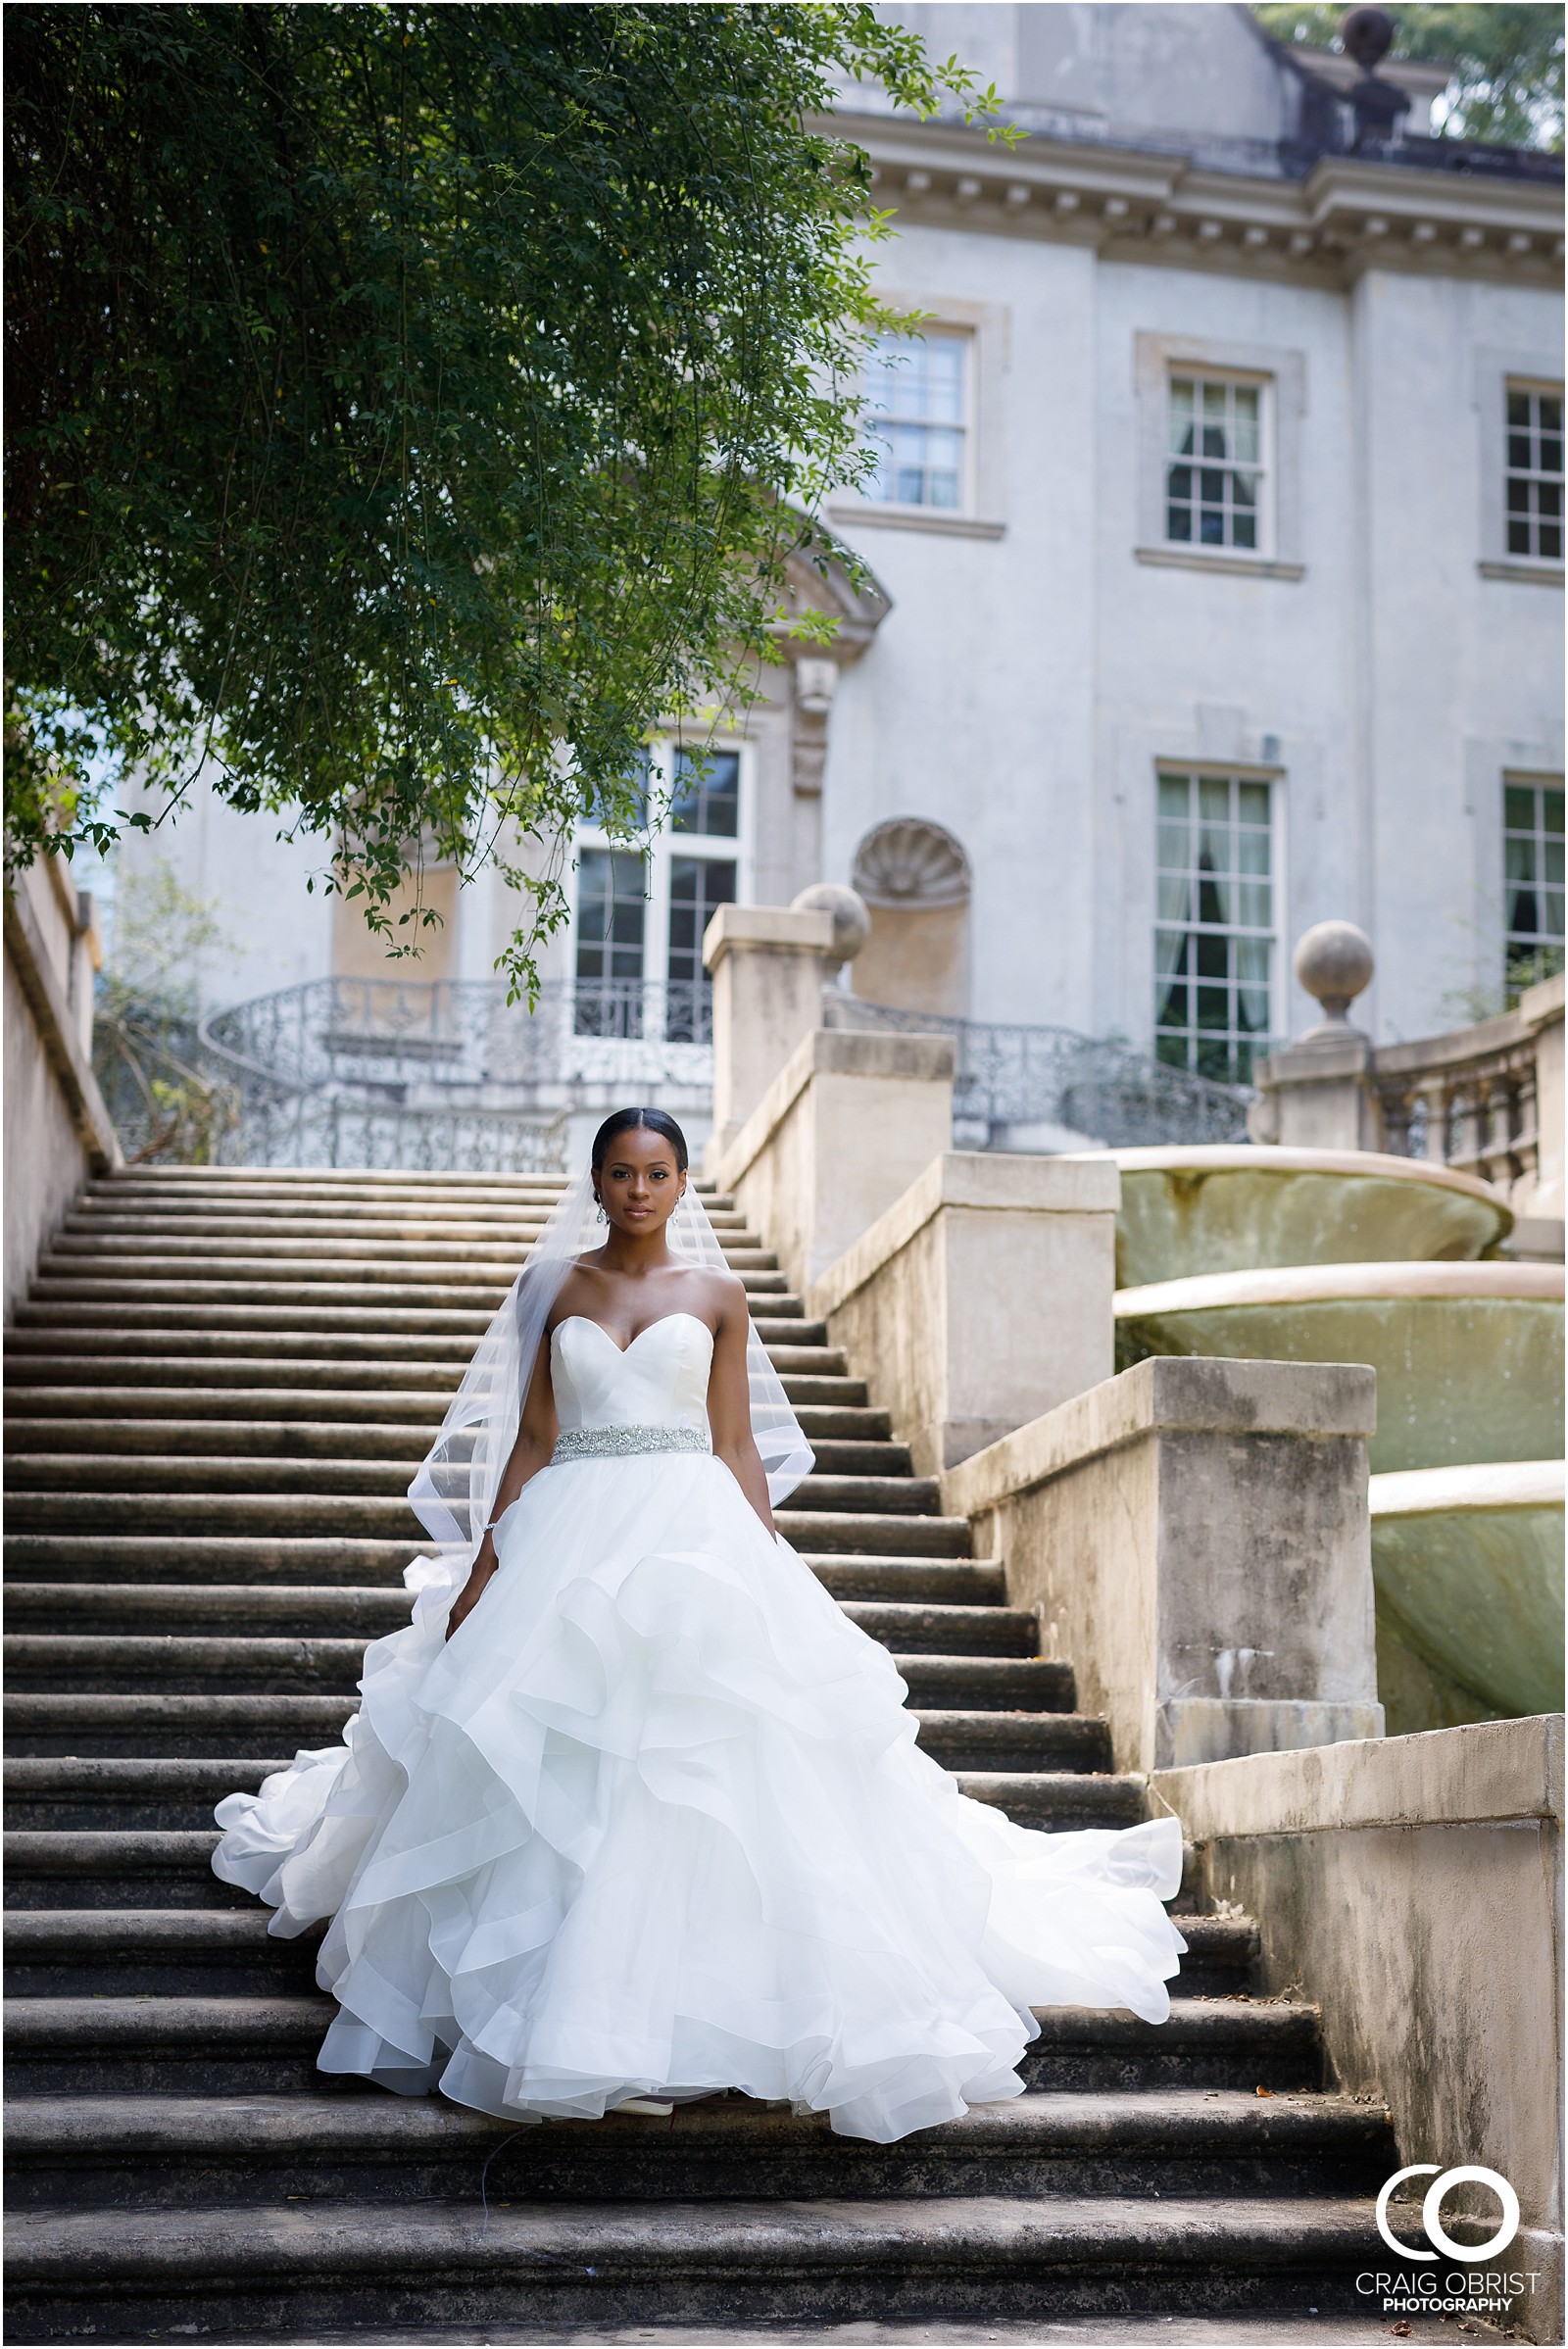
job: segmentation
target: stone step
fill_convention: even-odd
[[[466,1364],[503,1298],[501,1293],[475,1292],[466,1307],[442,1308],[434,1292],[423,1292],[424,1303],[397,1304],[395,1293],[382,1292],[374,1304],[324,1301],[318,1291],[311,1302],[278,1301],[276,1289],[257,1292],[260,1301],[181,1301],[172,1289],[153,1300],[122,1301],[30,1298],[17,1307],[17,1327],[48,1333],[50,1345],[58,1346],[72,1330],[87,1331],[124,1346],[134,1332],[168,1340],[170,1351],[188,1352],[207,1334],[263,1338],[267,1343],[250,1349],[271,1354],[296,1351],[315,1337],[330,1337],[371,1358],[398,1338],[416,1340],[420,1353],[442,1339],[457,1341],[451,1357]],[[781,1370],[827,1373],[844,1368],[843,1352],[826,1346],[825,1325],[797,1318],[800,1306],[787,1296],[753,1300],[752,1319],[760,1340]]]
[[[1062,2007],[1036,2011],[1037,2035],[1019,2070],[1029,2088],[1042,2090],[1100,2089],[1149,2092],[1184,2084],[1209,2089],[1234,2086],[1255,2094],[1330,2086],[1317,2006],[1301,2000],[1253,1998],[1244,1991],[1214,1996],[1173,1997],[1168,2021],[1154,2026],[1127,2013]]]
[[[233,1753],[294,1751],[335,1744],[358,1704],[353,1693],[270,1693],[254,1691],[140,1693],[121,1689],[111,1693],[10,1691],[4,1702],[4,1737],[7,1756],[206,1758]]]
[[[350,1256],[373,1246],[417,1250],[425,1247],[441,1256],[460,1250],[494,1256],[510,1249],[515,1263],[535,1243],[548,1222],[542,1209],[493,1209],[481,1215],[456,1210],[368,1211],[356,1216],[329,1205],[318,1214],[298,1209],[284,1216],[176,1208],[121,1213],[95,1212],[70,1214],[50,1245],[52,1253],[73,1257],[95,1250],[106,1254],[224,1252],[230,1248],[271,1254],[295,1248],[307,1256],[336,1243]],[[710,1218],[726,1257],[736,1250],[755,1254],[765,1268],[776,1268],[777,1257],[738,1214]]]
[[[5,1336],[6,1382],[45,1377],[54,1381],[153,1380],[200,1386],[243,1387],[255,1383],[432,1387],[455,1391],[473,1352],[472,1339],[343,1333],[248,1331],[221,1327],[192,1331],[176,1323],[163,1329],[86,1323],[33,1328],[24,1322],[24,1304]]]
[[[1020,1826],[1052,1833],[1092,1828],[1118,1829],[1136,1825],[1147,1816],[1148,1781],[1138,1774],[1117,1774],[1104,1768],[1089,1771],[1075,1769],[1037,1771],[955,1771],[959,1790],[972,1799],[993,1804]],[[47,1824],[40,1815],[35,1824]]]
[[[358,1702],[351,1691],[230,1689],[131,1692],[122,1687],[110,1692],[12,1689],[5,1699],[5,1750],[17,1756],[206,1756],[324,1746],[335,1741]],[[1060,1711],[957,1711],[924,1706],[917,1711],[920,1744],[949,1770],[1034,1776],[1060,1770],[1107,1773],[1111,1766],[1107,1734],[1099,1718]]]
[[[186,1386],[141,1386],[142,1364],[121,1385],[105,1385],[8,1386],[6,1439],[12,1448],[51,1448],[71,1441],[89,1448],[106,1448],[98,1437],[87,1440],[80,1432],[88,1427],[126,1429],[132,1421],[190,1424],[215,1431],[223,1423],[303,1423],[307,1427],[360,1425],[436,1430],[440,1425],[459,1381],[440,1389],[345,1389],[270,1387],[253,1380],[230,1389],[220,1386],[201,1395],[201,1419],[190,1418],[193,1399]],[[887,1411],[833,1401],[815,1402],[800,1399],[796,1405],[804,1432],[817,1445],[831,1439],[863,1445],[891,1444],[891,1417]],[[36,1430],[24,1444],[15,1439],[21,1426]],[[230,1429],[231,1447],[240,1447]]]
[[[216,2200],[230,2206],[305,2201],[423,2203],[470,2191],[475,2165],[490,2162],[486,2190],[499,2204],[702,2199],[1004,2195],[1018,2197],[1111,2194],[1283,2195],[1376,2192],[1394,2147],[1386,2109],[1327,2093],[1264,2099],[1239,2091],[1173,2090],[1153,2095],[1033,2094],[980,2108],[890,2147],[834,2135],[825,2114],[799,2115],[733,2093],[680,2107],[670,2127],[651,2130],[626,2114],[590,2127],[560,2121],[509,2132],[509,2124],[429,2099],[364,2099],[328,2094],[208,2098],[72,2096],[13,2101],[6,2116],[9,2212],[64,2207],[182,2211]]]
[[[1112,1766],[1108,1730],[1099,1717],[1078,1714],[1007,1710],[929,1708],[918,1708],[919,1744],[947,1769],[956,1772],[1018,1772],[1028,1774],[1062,1770],[1109,1773]]]
[[[7,1589],[22,1590],[31,1584],[103,1586],[107,1577],[126,1586],[226,1586],[242,1583],[267,1589],[338,1585],[402,1590],[404,1567],[430,1548],[428,1541],[221,1536],[12,1533],[4,1541]],[[1005,1599],[1004,1572],[999,1563],[958,1557],[833,1553],[802,1547],[799,1553],[832,1594],[843,1599],[1001,1607]],[[819,1540],[832,1521],[807,1519],[808,1530]]]
[[[9,1910],[5,1919],[7,1980],[12,1995],[257,1994],[313,1991],[320,1928],[287,1940],[269,1933],[270,1915],[259,1903],[233,1909],[167,1908]],[[1183,1914],[1180,1928],[1188,1943],[1176,1987],[1184,1996],[1229,1994],[1250,1986],[1259,1938],[1251,1919]],[[277,1763],[236,1761],[122,1765],[125,1771],[180,1773],[194,1790],[201,1772],[211,1774],[199,1792],[209,1805],[239,1786],[254,1787]]]
[[[240,1909],[255,1911],[256,1905],[249,1893],[220,1881],[211,1871],[211,1855],[220,1837],[217,1827],[188,1830],[6,1830],[3,1840],[6,1869],[4,1896],[6,1910]]]
[[[484,1172],[228,1166],[150,1163],[90,1180],[82,1195],[89,1199],[176,1195],[207,1190],[221,1196],[326,1196],[337,1191],[351,1198],[379,1198],[405,1190],[414,1196],[444,1192],[461,1199],[489,1194],[504,1199],[533,1194],[554,1199],[564,1193],[569,1177],[554,1171],[530,1171],[501,1174]],[[701,1178],[693,1186],[708,1199],[719,1196]]]
[[[401,1589],[405,1566],[431,1548],[427,1538],[355,1539],[306,1535],[273,1539],[243,1536],[136,1535],[57,1533],[13,1533],[4,1538],[7,1590],[39,1581],[95,1585],[109,1578],[127,1584],[182,1582],[192,1584],[372,1585]]]
[[[479,2229],[471,2189],[456,2201],[399,2204],[385,2211],[328,2201],[270,2209],[210,2207],[183,2215],[155,2211],[32,2212],[14,2221],[10,2250],[12,2339],[37,2341],[100,2334],[130,2304],[144,2340],[201,2325],[247,2339],[319,2340],[381,2326],[423,2341],[456,2321],[489,2338],[505,2324],[525,2339],[591,2338],[658,2324],[684,2340],[700,2327],[809,2327],[864,2321],[924,2328],[928,2323],[1121,2319],[1172,2310],[1185,2320],[1321,2307],[1360,2318],[1353,2280],[1375,2236],[1371,2199],[1351,2196],[994,2196],[779,2201],[494,2207]]]
[[[257,1791],[265,1775],[287,1766],[287,1758],[255,1760],[213,1753],[203,1758],[183,1750],[162,1756],[129,1751],[105,1755],[32,1754],[15,1756],[7,1766],[6,1825],[16,1831],[170,1832],[209,1830],[214,1805],[230,1791]],[[1074,1828],[1130,1826],[1144,1815],[1145,1782],[1137,1776],[1063,1772],[959,1774],[957,1785],[974,1799],[992,1802],[1019,1824],[1049,1832]]]
[[[25,1387],[14,1376],[6,1388],[8,1443],[21,1425],[38,1430],[27,1448],[47,1448],[80,1440],[78,1431],[90,1427],[127,1430],[133,1422],[144,1423],[144,1440],[151,1441],[151,1424],[224,1427],[234,1448],[249,1441],[235,1432],[249,1423],[327,1424],[346,1429],[366,1425],[428,1430],[438,1428],[460,1382],[454,1377],[443,1388],[381,1388],[270,1387],[249,1377],[243,1386],[211,1385],[194,1396],[188,1385],[143,1384],[148,1367],[140,1363],[123,1365],[124,1384],[87,1383]],[[91,1447],[106,1447],[93,1438]]]
[[[803,1553],[834,1553],[847,1551],[903,1556],[964,1558],[969,1554],[972,1536],[967,1519],[854,1511],[847,1507],[830,1514],[826,1509],[804,1509],[799,1505],[803,1487],[773,1515],[778,1532],[792,1547]]]
[[[274,1306],[281,1292],[307,1307],[404,1307],[495,1312],[507,1297],[516,1270],[515,1263],[474,1263],[463,1258],[447,1264],[383,1262],[378,1254],[355,1265],[351,1279],[343,1277],[343,1256],[334,1249],[318,1262],[289,1255],[273,1259],[237,1259],[210,1278],[176,1258],[138,1258],[134,1264],[98,1270],[64,1259],[45,1258],[28,1294],[30,1308],[86,1304],[209,1307],[229,1305]],[[739,1272],[750,1298],[764,1300],[770,1314],[790,1314],[791,1302],[782,1272]]]
[[[280,2094],[320,2085],[314,2060],[336,2006],[323,1993],[321,1994],[36,1997],[6,2000],[5,2025],[8,2097],[79,2095]],[[1322,2087],[1322,2057],[1315,2007],[1236,1997],[1173,1999],[1167,2023],[1151,2026],[1126,2013],[1054,2007],[1036,2016],[1039,2034],[1018,2068],[1028,2086],[1041,2093],[1104,2087],[1141,2088],[1139,2057],[1154,2052],[1160,2077],[1148,2085],[1283,2089]],[[380,2092],[349,2090],[358,2104],[380,2100]]]
[[[68,1476],[76,1459],[85,1458],[100,1479],[111,1461],[134,1460],[125,1471],[143,1482],[142,1460],[156,1467],[171,1458],[214,1460],[228,1469],[257,1458],[319,1459],[397,1466],[421,1459],[437,1437],[445,1404],[440,1411],[406,1423],[371,1421],[362,1425],[322,1419],[199,1419],[186,1417],[39,1418],[8,1413],[5,1430],[8,1479],[20,1462],[23,1482],[39,1482],[41,1461],[59,1460],[61,1476]]]
[[[471,1347],[455,1346],[451,1360],[423,1362],[372,1358],[361,1361],[344,1359],[328,1346],[318,1357],[273,1357],[264,1342],[240,1338],[236,1354],[162,1354],[151,1341],[140,1353],[115,1350],[129,1341],[117,1332],[74,1334],[69,1342],[101,1336],[106,1351],[44,1352],[29,1348],[25,1340],[49,1341],[47,1332],[8,1331],[5,1369],[7,1390],[21,1389],[23,1408],[40,1411],[56,1408],[27,1398],[40,1395],[67,1396],[75,1392],[104,1396],[99,1408],[123,1412],[140,1408],[134,1395],[149,1379],[148,1395],[177,1396],[190,1386],[203,1388],[205,1408],[230,1416],[288,1416],[295,1395],[305,1404],[302,1417],[341,1416],[345,1395],[367,1407],[356,1415],[374,1417],[377,1396],[388,1395],[399,1416],[433,1406],[438,1421],[459,1385]],[[829,1371],[820,1376],[793,1370],[781,1378],[787,1395],[797,1408],[819,1406],[837,1411],[865,1408],[866,1382]],[[789,1348],[790,1352],[844,1361],[839,1349]]]
[[[235,1387],[257,1384],[441,1387],[454,1392],[474,1350],[471,1337],[368,1334],[350,1327],[337,1332],[251,1330],[220,1326],[196,1331],[174,1322],[162,1329],[105,1324],[26,1326],[24,1303],[16,1324],[5,1333],[6,1379],[101,1382],[114,1376],[124,1382],[155,1376],[160,1382]],[[770,1323],[757,1319],[758,1332],[793,1402],[864,1402],[865,1381],[849,1376],[845,1351],[826,1346],[823,1324],[791,1324],[787,1342],[769,1338]]]
[[[517,1257],[455,1247],[445,1254],[425,1257],[416,1247],[368,1243],[362,1251],[342,1243],[324,1241],[315,1244],[280,1243],[274,1254],[217,1243],[194,1242],[155,1253],[146,1248],[117,1248],[106,1243],[45,1253],[30,1293],[33,1297],[135,1298],[172,1289],[197,1302],[220,1301],[230,1294],[243,1302],[267,1301],[278,1283],[322,1301],[352,1301],[365,1290],[389,1302],[467,1303],[469,1292],[493,1292],[492,1309],[500,1303],[519,1270]],[[750,1296],[766,1297],[772,1310],[788,1292],[786,1277],[772,1261],[763,1269],[732,1255],[726,1259]]]
[[[117,1633],[156,1636],[170,1633],[305,1639],[325,1636],[375,1639],[408,1623],[413,1601],[407,1590],[367,1586],[283,1587],[235,1585],[36,1583],[14,1585],[8,1593],[7,1616],[14,1633],[76,1638]],[[886,1646],[906,1654],[1033,1656],[1038,1642],[1038,1619],[1030,1612],[999,1606],[925,1605],[850,1599],[840,1603],[853,1622]]]
[[[213,1808],[231,1791],[257,1792],[265,1777],[288,1767],[288,1757],[81,1757],[17,1756],[7,1762],[5,1782],[5,1828],[7,1832],[161,1833],[208,1832],[213,1828]],[[265,1928],[267,1914],[257,1907],[258,1923]]]
[[[288,1939],[269,1933],[270,1913],[254,1900],[242,1908],[11,1909],[5,1913],[6,1995],[13,1998],[40,1996],[293,1996],[314,1994],[320,1928]]]
[[[5,1824],[11,1830],[189,1831],[210,1829],[214,1805],[232,1790],[257,1791],[264,1776],[287,1766],[287,1756],[264,1760],[233,1756],[147,1755],[132,1753],[82,1756],[72,1754],[15,1756],[6,1768]],[[997,1806],[1019,1824],[1048,1832],[1134,1825],[1145,1815],[1146,1782],[1139,1776],[1060,1771],[1028,1773],[962,1773],[956,1781],[965,1795]]]
[[[366,1639],[354,1638],[18,1633],[3,1639],[9,1704],[32,1694],[136,1700],[143,1693],[179,1695],[249,1691],[282,1695],[298,1692],[354,1694],[363,1667]],[[893,1659],[916,1708],[1016,1713],[1071,1713],[1074,1678],[1067,1664],[1030,1657],[895,1652]]]
[[[20,1478],[11,1493],[7,1519],[15,1532],[123,1535],[309,1535],[420,1541],[425,1538],[409,1502],[395,1495],[411,1475],[405,1463],[371,1474],[374,1463],[277,1463],[279,1490],[264,1491],[266,1463],[254,1462],[238,1491],[214,1490],[223,1480],[191,1472],[188,1482],[172,1465],[160,1489],[93,1491],[86,1476],[71,1491],[28,1490]],[[970,1540],[968,1523],[877,1506],[894,1493],[909,1508],[912,1497],[894,1480],[823,1479],[822,1485],[871,1487],[871,1506],[859,1511],[815,1498],[808,1479],[774,1517],[779,1532],[793,1547],[963,1555]],[[373,1483],[383,1488],[379,1493],[364,1490]]]
[[[68,1418],[8,1415],[4,1434],[8,1462],[29,1461],[20,1483],[48,1482],[37,1461],[59,1459],[61,1479],[70,1478],[78,1459],[138,1459],[134,1475],[141,1482],[140,1459],[212,1459],[228,1464],[255,1458],[416,1463],[424,1457],[439,1433],[442,1409],[421,1422],[350,1424],[324,1419]],[[908,1448],[888,1440],[812,1436],[818,1470],[827,1475],[905,1479],[913,1475]]]
[[[222,1211],[232,1211],[238,1201],[249,1211],[294,1213],[311,1203],[341,1202],[333,1211],[381,1210],[390,1202],[421,1207],[446,1202],[465,1211],[478,1204],[516,1211],[531,1206],[552,1210],[567,1189],[566,1176],[537,1174],[510,1176],[395,1170],[199,1168],[154,1170],[143,1166],[90,1182],[77,1201],[82,1212],[118,1211],[131,1204],[173,1209],[207,1200]],[[694,1185],[710,1213],[735,1211],[735,1199],[699,1181]]]
[[[120,1493],[14,1493],[7,1510],[8,1523],[15,1531],[147,1535],[166,1530],[172,1535],[280,1534],[369,1538],[410,1542],[413,1555],[428,1542],[406,1500],[320,1490],[262,1494],[248,1492],[209,1493],[172,1492]]]

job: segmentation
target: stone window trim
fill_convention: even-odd
[[[1509,387],[1563,394],[1564,380],[1561,354],[1483,347],[1476,351],[1473,399],[1478,420],[1481,499],[1479,575],[1486,580],[1562,587],[1565,576],[1564,562],[1509,554],[1506,541],[1505,479],[1506,398]]]
[[[1137,562],[1153,566],[1294,581],[1305,576],[1301,465],[1302,421],[1307,408],[1306,355],[1298,349],[1140,330],[1134,337],[1134,389],[1137,406],[1137,538],[1133,552]],[[1254,382],[1267,387],[1269,469],[1262,547],[1254,554],[1231,548],[1173,543],[1165,538],[1165,500],[1170,378],[1184,369]]]
[[[878,287],[879,296],[892,310],[923,315],[933,331],[963,334],[968,344],[966,441],[966,479],[959,511],[904,505],[840,493],[829,503],[829,519],[846,526],[921,531],[943,536],[1000,539],[1006,533],[1001,421],[1003,416],[1002,379],[1010,367],[1011,318],[1007,306],[897,287]]]

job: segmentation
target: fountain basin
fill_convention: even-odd
[[[1380,1690],[1389,1706],[1391,1735],[1445,1725],[1454,1719],[1513,1716],[1562,1709],[1564,1698],[1564,1464],[1559,1458],[1376,1475],[1370,1481],[1373,1572],[1379,1620]],[[1394,1647],[1394,1687],[1382,1690],[1384,1658]],[[1398,1648],[1411,1651],[1424,1672],[1410,1673]]]
[[[1478,1460],[1536,1461],[1562,1456],[1564,1269],[1541,1262],[1399,1262],[1297,1266],[1208,1275],[1124,1290],[1115,1297],[1118,1367],[1155,1353],[1370,1364],[1378,1377],[1378,1430],[1367,1448],[1374,1473],[1463,1466]]]
[[[1122,1202],[1117,1225],[1117,1281],[1123,1288],[1244,1269],[1411,1259],[1467,1260],[1479,1258],[1507,1235],[1515,1219],[1505,1202],[1485,1182],[1425,1161],[1379,1153],[1243,1146],[1131,1148],[1114,1152],[1122,1177]]]

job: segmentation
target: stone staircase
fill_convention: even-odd
[[[466,2110],[323,2078],[313,2062],[331,2005],[314,1986],[314,1942],[270,1940],[265,1910],[210,1874],[213,1803],[336,1735],[352,1709],[363,1642],[407,1619],[402,1568],[424,1546],[404,1493],[468,1355],[560,1188],[545,1179],[169,1169],[96,1183],[57,1238],[8,1342],[8,2139],[12,2341],[210,2335],[431,2337],[428,2327],[502,2325],[554,2339],[573,2325],[745,2325],[1312,2311],[1334,2338],[1376,2241],[1368,2197],[1396,2164],[1386,2113],[1331,2091],[1312,2007],[1248,1995],[1256,1931],[1243,1918],[1184,1915],[1190,1947],[1168,2027],[1086,2011],[1048,2011],[1027,2061],[1028,2094],[887,2148],[733,2095],[649,2118],[510,2129]],[[925,1745],[972,1795],[1039,1828],[1123,1825],[1144,1815],[1142,1783],[1112,1773],[1104,1724],[1076,1711],[1071,1667],[1039,1658],[1034,1617],[1008,1606],[1004,1563],[976,1559],[856,1376],[727,1199],[710,1198],[714,1222],[819,1461],[779,1524],[849,1615],[897,1656]]]

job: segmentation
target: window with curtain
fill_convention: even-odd
[[[1266,385],[1183,371],[1170,376],[1165,492],[1165,537],[1168,543],[1258,553],[1267,551],[1264,501],[1267,487],[1264,457]]]
[[[1505,780],[1503,794],[1505,955],[1507,998],[1511,1005],[1523,989],[1561,970],[1564,965],[1564,791],[1560,779],[1543,782],[1514,777]]]
[[[1267,1052],[1271,1033],[1275,902],[1272,786],[1268,782],[1209,771],[1164,771],[1157,779],[1157,912],[1155,942],[1155,1050],[1160,1061],[1222,1081],[1250,1082],[1255,1060]]]

